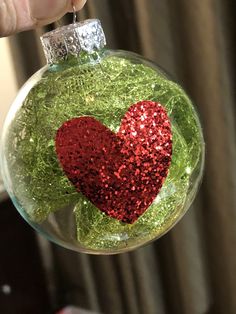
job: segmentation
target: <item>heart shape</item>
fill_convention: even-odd
[[[123,222],[132,224],[141,216],[152,203],[159,192],[168,173],[172,155],[172,137],[170,120],[164,108],[160,103],[149,101],[142,101],[131,106],[122,120],[118,133],[113,132],[93,117],[85,116],[72,119],[66,122],[58,129],[55,142],[57,155],[64,172],[76,188],[78,192],[82,192],[95,206],[108,215]]]

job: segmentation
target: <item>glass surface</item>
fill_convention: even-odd
[[[161,236],[174,226],[190,206],[197,192],[202,176],[204,160],[204,142],[198,117],[191,101],[181,87],[167,78],[165,74],[154,64],[133,53],[118,51],[104,50],[92,55],[81,53],[79,58],[71,58],[59,64],[45,67],[32,76],[22,88],[11,108],[4,126],[1,147],[1,168],[6,188],[20,214],[37,230],[53,241],[63,246],[74,250],[98,254],[111,254],[128,251],[151,241]],[[81,117],[93,117],[114,133],[118,132],[123,118],[131,106],[145,100],[160,103],[166,111],[170,120],[173,139],[172,159],[168,174],[160,191],[153,202],[141,216],[132,224],[122,222],[105,214],[88,199],[84,194],[77,190],[75,186],[68,178],[60,163],[56,152],[55,143],[57,132],[66,121]]]

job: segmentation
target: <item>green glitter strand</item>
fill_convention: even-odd
[[[68,207],[73,208],[77,227],[76,236],[78,241],[83,247],[97,250],[101,249],[121,249],[128,245],[135,246],[139,241],[144,242],[152,239],[166,230],[183,214],[189,190],[194,184],[192,176],[194,172],[199,172],[202,153],[202,138],[198,120],[192,104],[180,86],[168,80],[159,72],[138,60],[134,61],[114,53],[106,56],[99,64],[80,64],[57,66],[46,72],[37,85],[31,90],[15,118],[9,131],[8,139],[9,145],[7,152],[16,199],[26,211],[29,220],[36,223],[42,223],[50,214]],[[131,105],[142,100],[151,100],[159,102],[165,107],[172,122],[173,142],[173,156],[169,174],[159,194],[154,202],[134,225],[126,225],[105,215],[79,193],[75,189],[64,174],[59,164],[55,151],[54,139],[58,128],[66,121],[72,118],[82,116],[93,116],[116,133],[119,128],[121,120],[128,109]]]

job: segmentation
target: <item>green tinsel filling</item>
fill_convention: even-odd
[[[15,193],[16,198],[26,212],[31,222],[42,223],[52,213],[70,207],[74,210],[77,228],[77,239],[82,246],[97,249],[121,248],[126,246],[128,240],[131,245],[141,241],[151,239],[169,228],[174,221],[183,213],[189,189],[193,183],[191,178],[194,171],[198,171],[199,163],[201,156],[201,134],[195,112],[190,101],[180,86],[168,80],[161,74],[144,64],[137,62],[133,63],[118,56],[107,56],[100,64],[65,67],[64,70],[47,71],[41,80],[30,92],[10,128],[8,154]],[[142,100],[151,100],[159,102],[166,108],[172,123],[173,141],[173,156],[169,174],[156,200],[134,225],[125,225],[116,220],[105,215],[80,194],[68,180],[59,165],[55,151],[54,139],[57,130],[65,121],[75,117],[86,115],[94,117],[115,132],[119,129],[121,119],[131,105]]]

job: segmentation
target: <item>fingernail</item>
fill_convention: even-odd
[[[31,16],[36,19],[41,20],[45,20],[55,18],[66,13],[68,6],[69,1],[67,0],[58,0],[54,1],[50,0],[32,0],[28,2],[30,2],[30,6]]]

